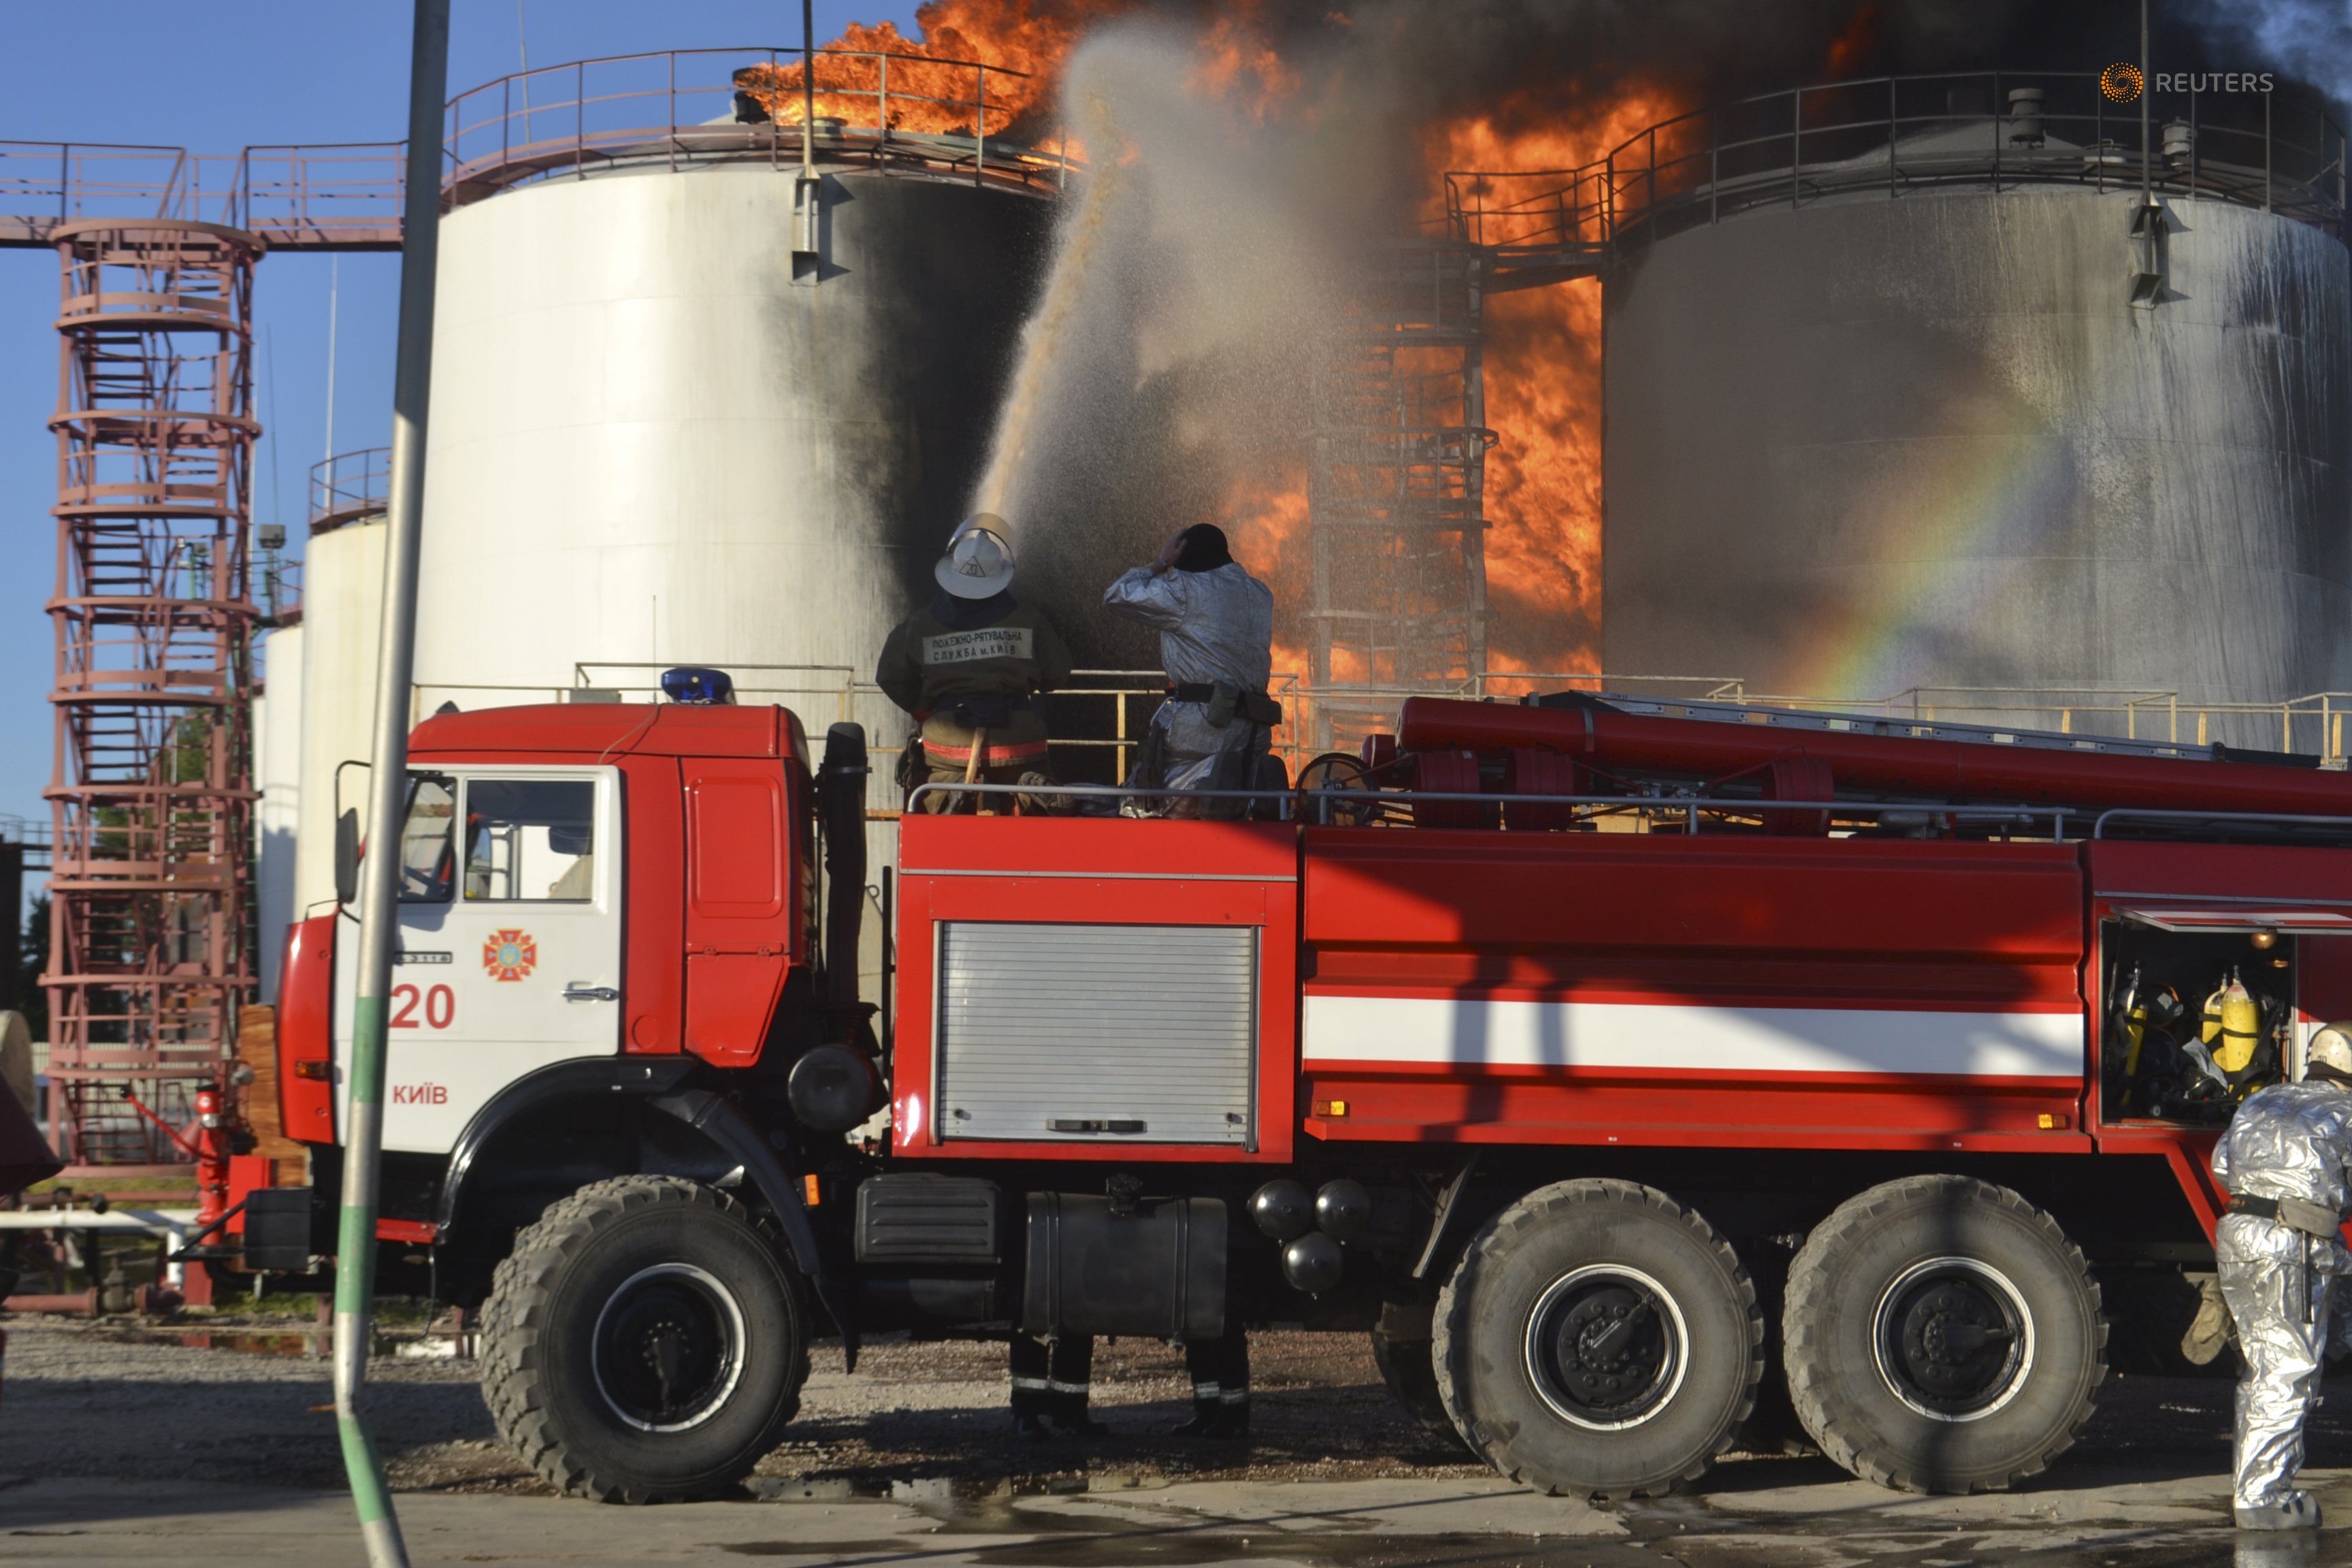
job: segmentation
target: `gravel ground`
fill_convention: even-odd
[[[1389,1398],[1362,1335],[1268,1333],[1252,1337],[1255,1404],[1250,1444],[1203,1444],[1167,1435],[1191,1410],[1180,1352],[1160,1342],[1131,1340],[1097,1345],[1093,1407],[1114,1435],[1093,1442],[1013,1443],[1009,1424],[1004,1348],[999,1343],[883,1343],[865,1348],[855,1374],[845,1373],[838,1346],[818,1345],[799,1417],[757,1472],[756,1489],[785,1496],[809,1488],[878,1493],[907,1483],[991,1484],[1129,1473],[1148,1479],[1343,1479],[1474,1477],[1490,1472],[1436,1442]],[[0,1477],[70,1473],[130,1480],[188,1480],[336,1489],[343,1482],[331,1422],[330,1374],[322,1359],[163,1342],[172,1331],[19,1317],[4,1320],[8,1341],[0,1403]],[[394,1486],[402,1490],[545,1492],[499,1441],[476,1387],[474,1363],[377,1357],[371,1366],[371,1416]],[[298,1344],[302,1324],[278,1342]]]
[[[799,1417],[756,1473],[753,1490],[772,1497],[1052,1490],[1197,1481],[1470,1479],[1491,1475],[1460,1450],[1433,1437],[1388,1397],[1362,1335],[1254,1334],[1255,1428],[1249,1444],[1202,1444],[1167,1435],[1190,1411],[1180,1353],[1153,1341],[1097,1345],[1094,1408],[1114,1429],[1108,1439],[1022,1444],[1011,1438],[1003,1345],[961,1342],[870,1345],[848,1375],[837,1346],[818,1346]],[[0,1479],[59,1476],[337,1489],[342,1485],[323,1360],[160,1342],[176,1330],[9,1318],[4,1391],[0,1395]],[[384,1357],[372,1365],[371,1412],[395,1487],[406,1491],[545,1493],[499,1440],[476,1388],[473,1363]],[[2084,1441],[2053,1478],[2121,1468],[2144,1477],[2219,1474],[2228,1468],[2231,1385],[2227,1381],[2111,1377]],[[1735,1457],[1709,1487],[1742,1490],[1843,1478],[1819,1458],[1780,1455]],[[2337,1394],[2314,1416],[2310,1462],[2319,1468],[2352,1464],[2352,1401]]]

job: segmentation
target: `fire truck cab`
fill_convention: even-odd
[[[1518,706],[1415,700],[1361,758],[1319,758],[1297,789],[1137,820],[964,786],[958,811],[903,817],[895,868],[867,880],[863,734],[835,725],[819,754],[786,710],[682,705],[531,707],[430,718],[414,736],[385,1123],[383,1244],[439,1296],[483,1310],[485,1395],[508,1438],[558,1487],[604,1500],[707,1496],[740,1482],[793,1415],[812,1339],[893,1330],[1215,1338],[1232,1322],[1363,1332],[1402,1404],[1527,1484],[1590,1498],[1660,1492],[1695,1476],[1758,1424],[1804,1435],[1856,1475],[1917,1491],[2000,1489],[2046,1467],[2082,1429],[2110,1365],[2176,1369],[2223,1204],[2205,1161],[2236,1102],[2294,1071],[2311,1029],[2352,1013],[2352,780],[2309,759],[1566,694]],[[285,1125],[313,1145],[316,1191],[334,1191],[350,1023],[352,914],[337,908],[291,930],[278,1034]],[[883,994],[858,994],[863,918],[887,909]]]

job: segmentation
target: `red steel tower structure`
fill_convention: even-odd
[[[50,1110],[62,1156],[77,1166],[184,1160],[169,1131],[189,1119],[194,1088],[224,1072],[238,1007],[253,994],[251,645],[259,613],[251,597],[248,541],[250,456],[259,427],[251,412],[252,274],[265,242],[244,230],[194,221],[105,219],[59,225],[50,236],[62,259],[60,403],[51,425],[58,442],[58,578],[50,604],[56,649],[51,946],[46,975],[51,1014]]]

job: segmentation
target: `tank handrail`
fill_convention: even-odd
[[[335,453],[310,467],[310,523],[315,532],[383,510],[387,503],[389,478],[389,447],[376,447]]]
[[[988,144],[1036,108],[1035,73],[923,50],[747,47],[655,51],[592,58],[503,75],[450,98],[444,115],[445,188],[457,204],[562,172],[580,174],[620,162],[764,157],[781,168],[797,163],[793,139],[782,133],[804,116],[802,72],[812,73],[815,116],[837,123],[825,131],[829,153],[854,135],[877,158],[969,169],[971,178],[1027,183],[1037,174],[1065,177],[1069,164],[1066,134],[1055,150]],[[648,100],[659,105],[635,111],[614,107]]]
[[[2151,190],[2170,196],[2210,196],[2270,210],[2347,237],[2346,132],[2321,98],[2290,85],[2294,113],[2275,113],[2276,88],[2264,96],[2261,125],[2211,122],[2202,92],[2165,88],[2165,122],[2148,125],[2153,145],[2141,146],[2139,112],[2107,100],[2091,71],[1976,71],[1859,78],[1799,86],[1681,112],[1647,126],[1591,163],[1571,169],[1446,173],[1444,221],[1462,241],[1500,251],[1605,251],[1643,224],[1681,209],[1712,219],[1758,204],[1793,205],[1839,190],[1885,190],[1966,184],[2091,184],[2098,189],[2135,190],[2144,175]],[[1990,127],[1987,146],[1939,149],[1905,163],[1901,142],[1910,132],[1934,126]],[[1954,86],[1990,89],[1987,107],[1960,108],[1952,101]],[[2081,140],[2046,147],[2053,128],[2080,132]],[[1941,108],[1922,105],[1921,88],[1946,89]],[[2007,88],[2040,89],[2042,99],[2011,101]],[[2313,142],[2299,136],[2305,113],[2316,125]],[[1507,185],[1528,194],[1489,203]]]
[[[584,67],[697,55],[773,56],[789,63],[797,63],[804,52],[800,46],[710,46],[667,50],[654,50],[600,57],[585,57],[490,79],[451,97],[449,104],[526,77],[563,72]],[[824,46],[814,49],[816,55],[881,57],[983,69],[992,74],[1027,79],[1035,74],[978,60],[942,57],[914,51],[850,49]]]

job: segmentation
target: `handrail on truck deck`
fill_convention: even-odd
[[[908,815],[915,815],[915,803],[931,793],[1153,799],[1280,800],[1286,806],[1281,821],[1294,820],[1290,807],[1296,805],[1303,821],[1308,803],[1353,802],[1385,804],[1429,802],[1466,804],[1587,805],[1682,814],[1694,829],[1702,812],[1749,814],[1774,811],[1824,811],[1849,814],[1924,813],[1958,822],[2011,823],[2050,817],[2053,841],[2063,840],[2066,818],[2083,814],[2074,808],[2019,805],[1952,806],[1916,802],[1780,801],[1696,796],[1648,796],[1318,789],[1249,790],[1183,790],[1081,784],[968,783],[950,781],[920,784],[908,795]]]

